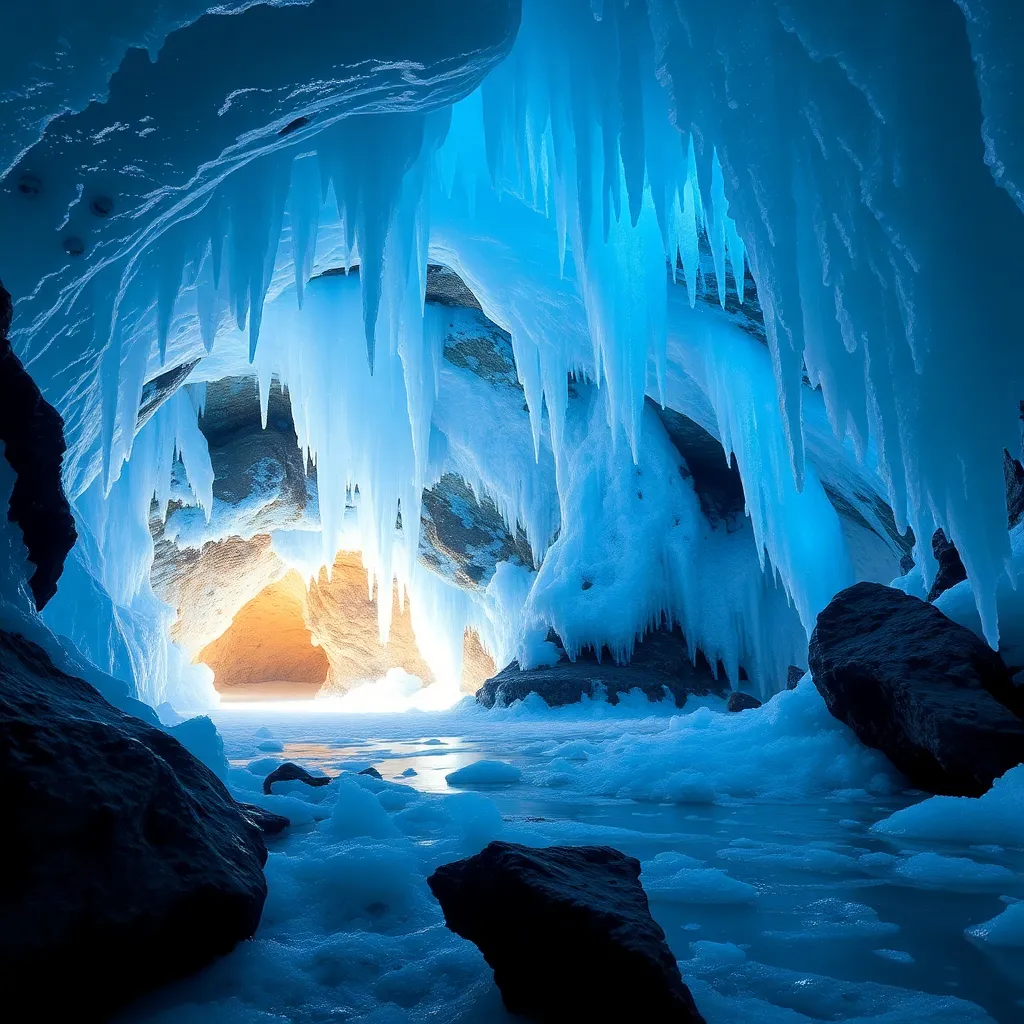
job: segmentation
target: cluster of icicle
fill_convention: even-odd
[[[92,316],[106,334],[101,433],[103,490],[109,495],[132,448],[142,384],[168,356],[244,328],[265,404],[273,374],[290,391],[300,443],[318,468],[322,564],[331,566],[356,489],[361,548],[371,579],[412,584],[421,493],[437,468],[431,427],[444,331],[423,312],[427,258],[441,258],[464,277],[492,319],[510,331],[539,458],[544,435],[564,480],[563,436],[570,374],[603,388],[610,438],[638,454],[645,395],[664,399],[668,338],[686,328],[674,297],[681,277],[691,308],[700,293],[698,239],[707,234],[722,306],[730,283],[742,302],[745,263],[754,275],[765,317],[775,388],[773,407],[738,408],[765,389],[730,386],[730,369],[708,351],[702,380],[721,435],[741,466],[759,558],[768,557],[809,627],[827,589],[800,579],[806,531],[818,528],[795,510],[808,486],[819,510],[822,490],[805,463],[802,417],[804,374],[822,390],[833,431],[879,467],[900,526],[927,540],[938,525],[957,543],[972,578],[986,635],[996,643],[995,584],[1008,551],[1000,449],[1019,447],[1015,405],[1022,385],[1018,344],[1010,335],[1013,267],[1020,251],[1020,213],[983,164],[969,106],[975,83],[970,63],[936,59],[965,37],[961,12],[942,12],[924,26],[879,0],[858,5],[856,21],[880,26],[866,38],[848,10],[825,11],[820,3],[753,0],[723,8],[692,0],[525,0],[520,35],[510,57],[471,96],[448,111],[347,117],[300,146],[259,158],[224,179],[203,209],[163,232],[118,288],[119,310],[98,300]],[[317,270],[358,267],[358,291],[317,286]],[[530,512],[509,499],[515,484],[496,497],[512,528]],[[131,288],[148,314],[124,317]],[[288,313],[276,297],[291,292],[304,315]],[[391,602],[380,601],[381,632],[386,635]],[[845,555],[814,545],[815,558]],[[538,555],[549,540],[532,529]]]

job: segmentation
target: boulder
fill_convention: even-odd
[[[709,663],[699,653],[696,665],[691,662],[685,640],[678,628],[671,631],[663,629],[648,634],[636,647],[631,661],[625,665],[616,665],[607,650],[599,663],[594,651],[584,650],[571,662],[565,655],[556,665],[523,671],[516,660],[485,683],[476,693],[477,702],[485,707],[506,706],[523,699],[531,693],[538,693],[551,708],[579,702],[583,696],[591,698],[605,695],[610,704],[617,704],[621,695],[638,688],[652,701],[664,700],[667,694],[682,708],[690,694],[702,696],[713,694],[724,696],[729,690],[723,673],[716,679]],[[547,638],[561,647],[559,639],[552,631]]]
[[[750,709],[758,708],[762,706],[762,702],[752,695],[742,691],[733,691],[729,696],[727,703],[727,712],[738,712]]]
[[[291,825],[291,821],[286,817],[275,813],[253,804],[239,802],[237,805],[240,812],[247,821],[265,835],[277,835]]]
[[[703,1022],[659,926],[650,915],[647,897],[639,881],[640,862],[610,847],[555,847],[540,849],[493,841],[478,855],[439,867],[427,881],[442,908],[448,928],[477,945],[493,972],[507,1010],[538,1022],[601,1021],[686,1022]]]
[[[881,750],[918,788],[947,795],[980,795],[1003,773],[1024,760],[1024,724],[1018,716],[1022,701],[1000,656],[969,630],[950,620],[932,605],[894,589],[871,583],[860,583],[839,593],[819,616],[810,642],[809,662],[813,680],[832,714],[851,728],[866,745]]]
[[[271,795],[273,782],[299,781],[313,787],[321,787],[329,784],[332,780],[326,776],[315,776],[300,766],[292,762],[284,762],[265,777],[263,784],[263,791],[265,795]]]
[[[62,485],[62,464],[66,448],[62,418],[43,397],[37,385],[13,352],[8,336],[12,320],[12,306],[10,294],[0,285],[0,449],[17,476],[10,498],[8,518],[20,526],[29,560],[36,567],[29,583],[37,609],[41,610],[54,595],[68,554],[76,542],[77,531]]]
[[[371,777],[378,780],[383,780],[383,776],[375,767],[371,766],[364,769],[357,774]]]
[[[57,669],[44,649],[15,634],[0,632],[0,776],[4,781],[4,870],[0,875],[0,982],[10,994],[31,985],[35,1016],[41,1019],[101,1020],[146,991],[203,967],[256,932],[267,891],[262,869],[267,855],[259,830],[248,821],[217,777],[166,732],[115,709],[89,684]],[[25,979],[48,979],[55,983],[31,984]]]

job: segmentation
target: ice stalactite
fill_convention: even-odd
[[[76,502],[99,486],[118,502],[148,441],[135,427],[142,389],[159,374],[201,358],[197,382],[253,361],[265,407],[274,374],[289,388],[301,445],[318,467],[321,565],[356,536],[371,578],[413,587],[421,493],[442,472],[456,472],[527,534],[539,572],[554,537],[570,546],[574,457],[585,449],[572,416],[571,380],[599,388],[605,441],[629,453],[615,473],[642,466],[649,399],[687,413],[718,437],[739,465],[768,601],[788,595],[804,627],[855,571],[833,504],[845,501],[899,558],[899,533],[912,526],[927,575],[931,531],[941,526],[962,553],[987,638],[998,640],[995,596],[1008,554],[1001,448],[1018,449],[1017,405],[1024,385],[1014,332],[1015,255],[1022,246],[1013,64],[1000,57],[1020,34],[1007,2],[942,4],[928,20],[888,6],[747,0],[727,10],[688,0],[635,2],[525,1],[514,45],[517,4],[462,11],[478,49],[397,33],[428,70],[405,84],[381,65],[363,93],[341,75],[345,60],[312,43],[306,67],[262,64],[259,90],[236,93],[248,58],[222,63],[202,82],[182,79],[182,58],[217,42],[266,44],[273,25],[309,30],[302,13],[254,9],[234,19],[206,18],[169,38],[157,62],[126,61],[111,84],[109,103],[66,118],[17,168],[48,187],[0,195],[0,221],[31,241],[13,277],[24,314],[15,344],[71,427],[67,479]],[[463,409],[442,402],[444,325],[423,300],[428,258],[453,268],[510,338],[521,390],[486,398],[504,436],[458,423]],[[756,613],[748,612],[732,648],[696,622],[688,635],[719,653],[729,672],[756,646]],[[680,592],[655,598],[609,639],[618,653],[659,613],[690,617]],[[757,287],[767,347],[724,326],[748,298],[747,268]],[[314,65],[324,73],[325,95],[296,110],[294,98]],[[196,130],[183,140],[173,134],[179,99],[195,111]],[[58,225],[65,258],[59,269],[41,241]],[[387,26],[368,16],[359,40],[390,38]],[[120,598],[133,587],[137,568],[111,581]],[[971,217],[950,209],[950,197],[970,197]],[[578,643],[601,639],[581,627]]]

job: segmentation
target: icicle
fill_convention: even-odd
[[[292,178],[288,209],[290,223],[297,301],[301,309],[305,285],[312,273],[317,240],[321,193],[321,180],[319,166],[314,158],[306,157],[295,161],[292,168]]]

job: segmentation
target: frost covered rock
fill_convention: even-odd
[[[36,991],[42,1018],[104,1019],[119,1005],[152,988],[204,966],[256,932],[267,890],[262,868],[267,856],[259,831],[243,815],[221,782],[179,743],[163,731],[113,709],[90,685],[57,669],[43,649],[20,636],[0,632],[0,770],[5,781],[4,821],[7,868],[0,880],[0,970],[6,988],[50,975],[58,964],[62,982]]]
[[[641,866],[637,860],[609,847],[556,847],[537,849],[494,841],[476,856],[439,867],[427,880],[451,930],[477,944],[492,970],[507,1010],[539,1022],[598,1021],[690,1022],[703,1022],[659,926],[650,915],[647,897],[639,881]]]
[[[158,410],[187,379],[201,359],[194,358],[162,372],[145,383],[141,394],[135,428],[137,432],[149,422]]]
[[[485,587],[493,575],[497,564],[504,561],[532,568],[532,555],[525,534],[519,528],[513,536],[494,503],[487,498],[479,499],[460,477],[454,474],[445,474],[438,483],[423,492],[419,560],[434,572],[462,588],[471,590]]]
[[[1021,698],[1002,659],[977,635],[947,618],[935,607],[892,588],[862,582],[839,593],[818,618],[808,651],[812,678],[832,714],[851,728],[866,745],[879,749],[919,787],[932,792],[956,795],[980,795],[1003,773],[1024,760],[1024,723],[1008,707],[1021,708]]]
[[[61,475],[65,444],[62,419],[42,395],[39,388],[13,352],[8,336],[12,320],[11,297],[0,283],[0,443],[7,461],[17,476],[9,501],[9,518],[20,525],[29,560],[37,567],[29,581],[37,609],[41,610],[55,593],[65,560],[77,537],[74,520],[64,493]]]
[[[600,663],[592,650],[583,650],[574,661],[569,661],[562,650],[558,664],[523,671],[516,660],[485,683],[476,693],[477,701],[485,707],[507,706],[533,693],[539,694],[549,706],[556,707],[579,702],[584,697],[595,699],[606,697],[609,703],[617,704],[621,695],[638,688],[652,701],[662,701],[667,695],[674,700],[677,707],[682,707],[690,694],[705,696],[709,694],[724,695],[728,690],[728,684],[722,675],[717,680],[706,659],[698,653],[696,666],[690,660],[685,641],[678,629],[671,631],[662,629],[647,635],[636,647],[631,662],[618,666],[606,650]]]

